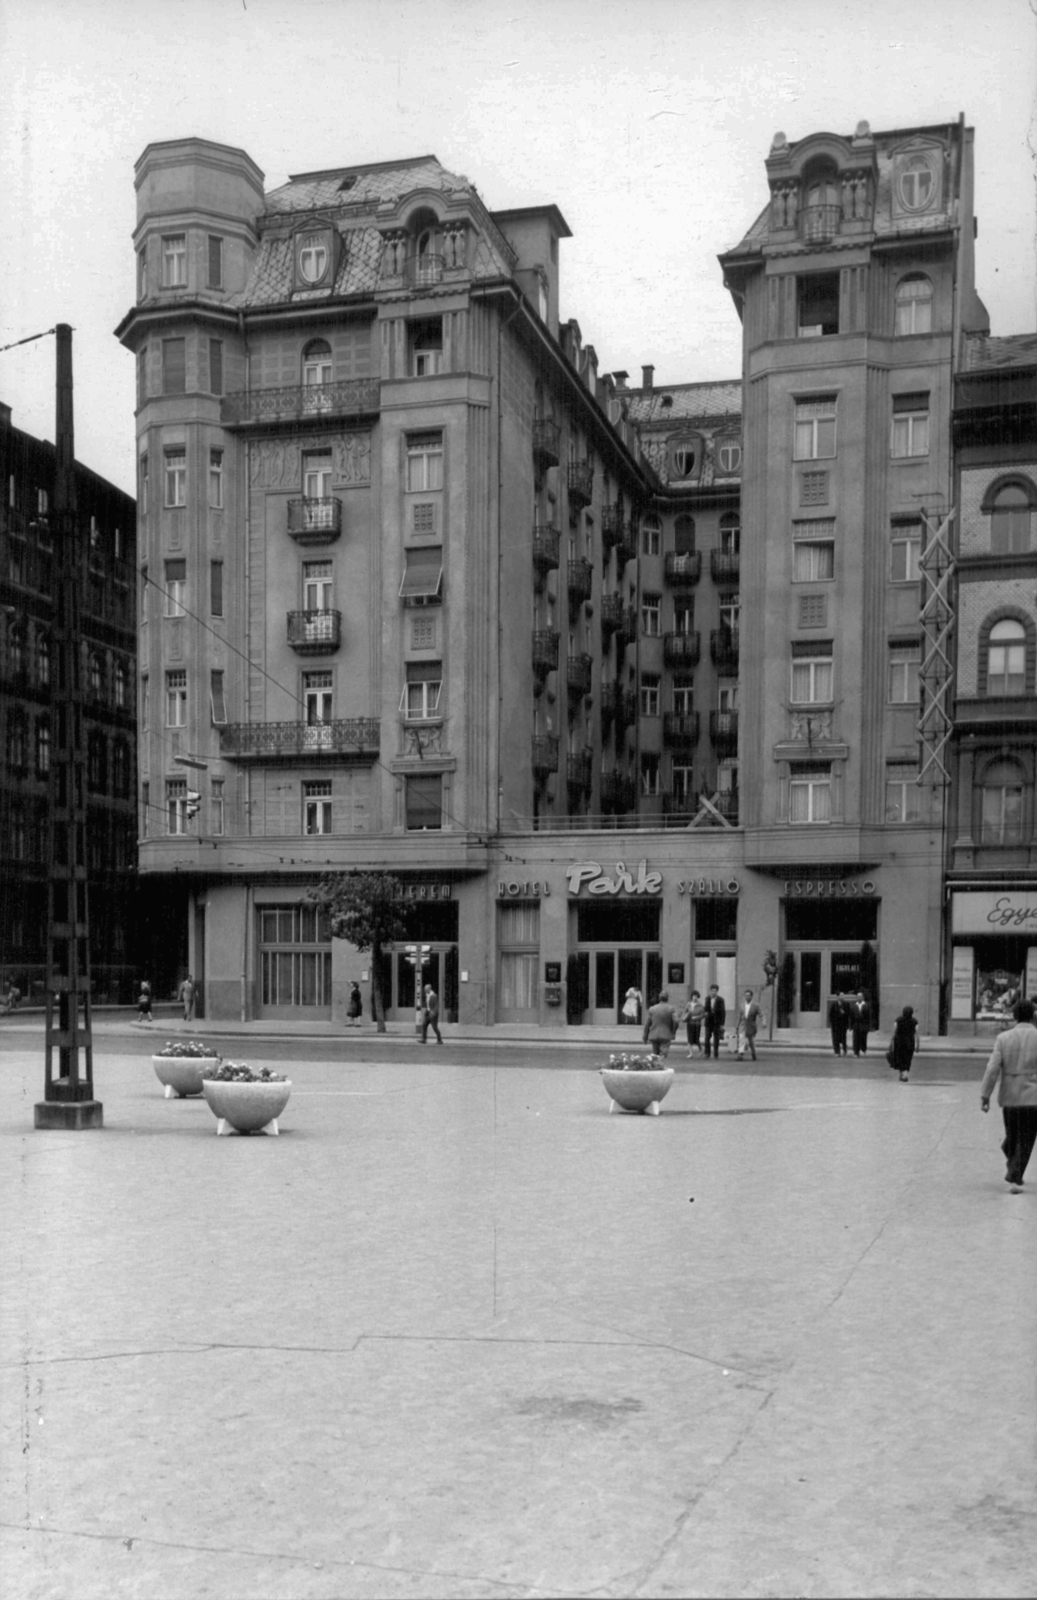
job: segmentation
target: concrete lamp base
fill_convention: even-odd
[[[36,1129],[58,1129],[71,1130],[103,1127],[103,1104],[97,1100],[83,1101],[46,1101],[36,1103],[34,1109],[34,1125]]]

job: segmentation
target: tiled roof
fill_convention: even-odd
[[[629,392],[629,416],[641,428],[665,426],[675,422],[740,421],[742,406],[742,386],[739,379],[670,386],[659,386],[651,391],[639,390]]]
[[[302,295],[293,295],[292,238],[264,236],[261,240],[253,259],[249,282],[242,301],[247,306],[269,305],[302,299]],[[323,299],[332,294],[338,296],[369,292],[374,289],[378,276],[382,251],[382,241],[377,229],[370,227],[358,227],[343,232],[343,252],[333,290],[307,297]]]
[[[467,177],[447,172],[433,155],[393,164],[382,164],[353,172],[348,167],[332,172],[298,176],[265,197],[266,214],[301,212],[344,206],[371,206],[400,199],[409,192],[424,188],[436,189],[444,193],[474,191]],[[349,177],[355,177],[355,182],[344,192],[342,186]]]
[[[999,337],[976,334],[965,334],[964,370],[970,371],[985,368],[1023,368],[1037,366],[1037,332]]]

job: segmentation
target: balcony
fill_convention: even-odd
[[[342,522],[342,507],[339,497],[311,497],[300,499],[289,499],[287,509],[287,532],[300,545],[325,545],[334,542],[340,537]]]
[[[710,657],[718,669],[724,672],[730,672],[737,669],[739,660],[739,632],[737,628],[722,627],[710,632]]]
[[[717,583],[738,584],[740,577],[740,552],[714,549],[710,553],[710,567],[712,580]]]
[[[533,530],[533,563],[535,571],[541,578],[551,571],[559,568],[559,532],[550,523],[536,523]]]
[[[272,425],[310,423],[318,419],[337,420],[377,416],[380,410],[380,381],[376,378],[357,378],[324,384],[289,386],[231,393],[221,400],[221,423],[226,428],[266,428]]]
[[[622,530],[616,544],[616,552],[618,565],[620,570],[629,562],[635,559],[637,555],[636,534],[635,526],[632,522],[628,521],[623,524]]]
[[[736,752],[738,739],[738,711],[710,711],[710,740],[717,752]]]
[[[567,755],[567,784],[570,794],[585,795],[589,793],[592,785],[592,752],[588,749]]]
[[[552,466],[557,466],[560,460],[560,427],[552,419],[538,418],[533,421],[532,444],[534,460],[541,469]]]
[[[674,749],[689,749],[698,743],[700,729],[699,713],[671,713],[664,713],[663,722],[663,742],[666,747]]]
[[[700,581],[702,562],[701,552],[692,552],[679,554],[669,551],[664,558],[664,574],[666,583],[674,588],[685,588],[694,586]]]
[[[612,815],[625,813],[634,810],[636,805],[636,792],[633,780],[617,772],[608,772],[603,775],[601,786],[601,805],[603,813]]]
[[[638,714],[638,697],[636,691],[632,689],[624,690],[619,715],[619,721],[625,727],[630,727],[636,722]]]
[[[824,205],[805,206],[800,213],[800,237],[805,240],[820,241],[833,239],[839,231],[841,216],[841,205]]]
[[[593,496],[593,465],[589,460],[570,461],[568,467],[568,494],[570,510],[580,510],[591,504]]]
[[[663,657],[665,665],[673,667],[691,667],[698,664],[700,657],[700,634],[696,629],[688,632],[666,633],[663,637]]]
[[[569,694],[575,698],[591,695],[593,659],[588,653],[569,655],[567,662],[567,687]]]
[[[534,631],[532,645],[532,662],[535,674],[542,680],[552,671],[557,670],[559,653],[559,634],[556,630],[542,629]]]
[[[592,591],[593,570],[590,562],[584,558],[578,558],[570,561],[568,566],[567,583],[570,606],[575,608],[590,600]]]
[[[418,255],[409,256],[405,264],[405,281],[413,290],[433,286],[442,282],[444,273],[444,258],[440,255],[429,251]]]
[[[330,654],[338,650],[340,644],[341,614],[338,610],[302,610],[287,613],[287,642],[298,654],[314,656]]]
[[[603,731],[612,725],[612,721],[622,717],[623,688],[618,681],[610,681],[601,686],[600,698],[601,720]]]
[[[558,771],[559,761],[559,743],[557,737],[549,735],[534,735],[532,741],[532,764],[534,772],[540,779]]]
[[[620,501],[603,506],[601,516],[602,540],[605,551],[609,552],[622,538],[624,529],[624,521],[623,506]]]
[[[622,596],[618,594],[608,594],[601,597],[601,624],[603,641],[607,641],[611,635],[622,627],[625,609],[623,603]]]
[[[637,609],[633,606],[627,606],[623,608],[617,632],[621,644],[628,644],[637,638]]]
[[[380,748],[380,724],[376,718],[351,718],[312,723],[300,722],[272,722],[227,724],[219,729],[221,755],[237,760],[267,762],[325,757],[342,760],[350,758],[369,761],[377,756]]]

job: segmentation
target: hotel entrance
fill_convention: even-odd
[[[879,1023],[878,941],[878,901],[872,892],[869,898],[827,898],[833,891],[846,893],[846,884],[823,882],[816,887],[822,891],[822,897],[790,899],[783,901],[785,968],[780,983],[787,1019],[781,1026],[820,1028],[826,1026],[829,1001],[834,994],[864,991],[871,1005],[873,1029]]]
[[[623,1013],[624,998],[630,988],[640,992],[642,1005],[640,1020],[663,986],[662,954],[659,942],[661,907],[658,901],[586,901],[578,901],[570,910],[575,921],[576,949],[569,957],[567,1020],[572,1025],[627,1026],[638,1040],[641,1032]]]

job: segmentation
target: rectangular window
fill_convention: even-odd
[[[185,613],[186,585],[186,559],[173,559],[165,561],[165,600],[164,615],[168,617],[182,617]]]
[[[660,676],[652,674],[642,674],[640,689],[640,708],[642,716],[658,716],[660,712]]]
[[[673,711],[679,715],[691,715],[694,709],[694,682],[692,678],[684,676],[679,676],[674,678],[673,691]]]
[[[306,835],[326,835],[332,833],[332,784],[330,780],[303,782],[303,827]]]
[[[830,767],[807,767],[800,764],[792,764],[790,771],[790,802],[789,819],[792,824],[815,823],[827,823],[831,821],[831,778]]]
[[[223,340],[211,338],[208,341],[209,369],[209,392],[218,396],[223,394]]]
[[[146,247],[138,250],[137,261],[137,296],[139,301],[145,297],[147,289],[147,258]]]
[[[890,548],[890,581],[896,583],[917,582],[920,576],[920,559],[922,544],[921,523],[913,521],[893,525]]]
[[[642,597],[641,616],[642,632],[643,636],[658,637],[661,630],[661,595],[645,593]]]
[[[921,644],[894,645],[890,647],[888,675],[888,699],[891,704],[906,704],[917,705],[919,700],[919,671],[921,656]]]
[[[223,476],[224,466],[224,451],[220,449],[210,449],[209,456],[209,503],[212,508],[222,509],[224,502]]]
[[[208,287],[214,289],[223,289],[223,237],[210,235],[208,239]]]
[[[137,354],[137,402],[139,408],[144,405],[148,397],[147,370],[147,348],[143,347]]]
[[[227,724],[227,716],[225,696],[225,672],[221,669],[213,669],[210,673],[210,696],[211,718],[213,724],[219,726]]]
[[[223,581],[224,563],[220,560],[212,560],[210,564],[210,611],[213,616],[221,618],[224,614]]]
[[[887,823],[914,823],[922,820],[922,792],[919,784],[917,768],[910,765],[890,763],[886,770],[885,805],[885,819]]]
[[[1023,839],[1024,797],[1022,785],[996,783],[984,785],[981,791],[981,842],[985,844],[1004,845],[1021,844]]]
[[[686,636],[694,633],[694,603],[675,604],[674,611],[674,630],[676,634]]]
[[[720,627],[733,633],[738,631],[740,612],[740,602],[738,597],[730,594],[720,595],[718,610]]]
[[[171,727],[184,727],[187,722],[187,676],[186,669],[178,669],[166,672],[166,726]]]
[[[442,793],[443,781],[442,774],[420,774],[405,777],[405,805],[406,825],[407,831],[441,830],[443,825],[442,804],[443,797]]]
[[[197,801],[194,797],[196,791],[189,791],[185,779],[168,780],[166,785],[167,807],[167,832],[172,835],[182,835],[192,831],[190,825],[197,813]]]
[[[184,338],[171,338],[162,340],[162,395],[177,395],[186,393],[186,342]]]
[[[303,494],[306,499],[325,499],[331,496],[332,460],[330,452],[310,452],[303,455]]]
[[[797,278],[797,331],[799,337],[817,337],[835,335],[839,330],[839,272],[808,274]]]
[[[717,709],[722,713],[730,713],[738,711],[738,681],[730,679],[718,680],[717,695]]]
[[[804,460],[834,458],[836,454],[836,396],[799,400],[795,401],[795,425],[794,460]]]
[[[442,663],[438,661],[412,662],[406,665],[406,681],[401,700],[401,708],[407,721],[435,720],[439,718],[442,686]]]
[[[184,507],[186,503],[186,447],[176,447],[165,450],[165,506],[170,507]]]
[[[645,521],[642,531],[642,543],[643,553],[647,556],[659,556],[661,547],[661,530],[658,521],[653,517]]]
[[[181,234],[162,237],[162,277],[163,287],[183,287],[187,284],[186,251],[186,236]]]
[[[833,662],[831,641],[819,641],[808,643],[793,643],[791,698],[792,704],[831,703],[833,699]]]
[[[660,755],[653,753],[642,753],[640,764],[640,775],[641,795],[648,797],[657,796],[660,792],[660,782],[661,766]]]
[[[826,581],[834,578],[835,518],[827,518],[793,522],[793,582]]]
[[[225,831],[225,798],[224,793],[225,785],[223,779],[213,779],[211,783],[210,802],[210,831],[213,836],[222,836]]]
[[[410,370],[412,376],[423,376],[434,375],[441,371],[443,352],[442,318],[438,317],[412,323],[409,328]]]
[[[411,603],[432,601],[441,598],[442,570],[442,547],[437,545],[404,550],[405,568],[399,592],[403,599]]]
[[[329,669],[303,673],[303,689],[306,723],[311,726],[332,721],[333,682],[332,673]]]
[[[303,609],[309,612],[330,610],[333,605],[333,563],[329,561],[314,561],[303,563]]]
[[[150,830],[150,783],[146,781],[141,784],[141,822],[140,831],[142,837],[148,837]]]
[[[929,454],[929,393],[913,393],[894,396],[891,438],[891,454],[894,459],[925,456]]]
[[[408,492],[425,492],[442,489],[444,457],[442,433],[437,432],[409,436],[407,443],[406,483]]]
[[[150,707],[149,676],[145,674],[141,676],[140,685],[141,726],[143,730],[147,730],[150,722]]]

